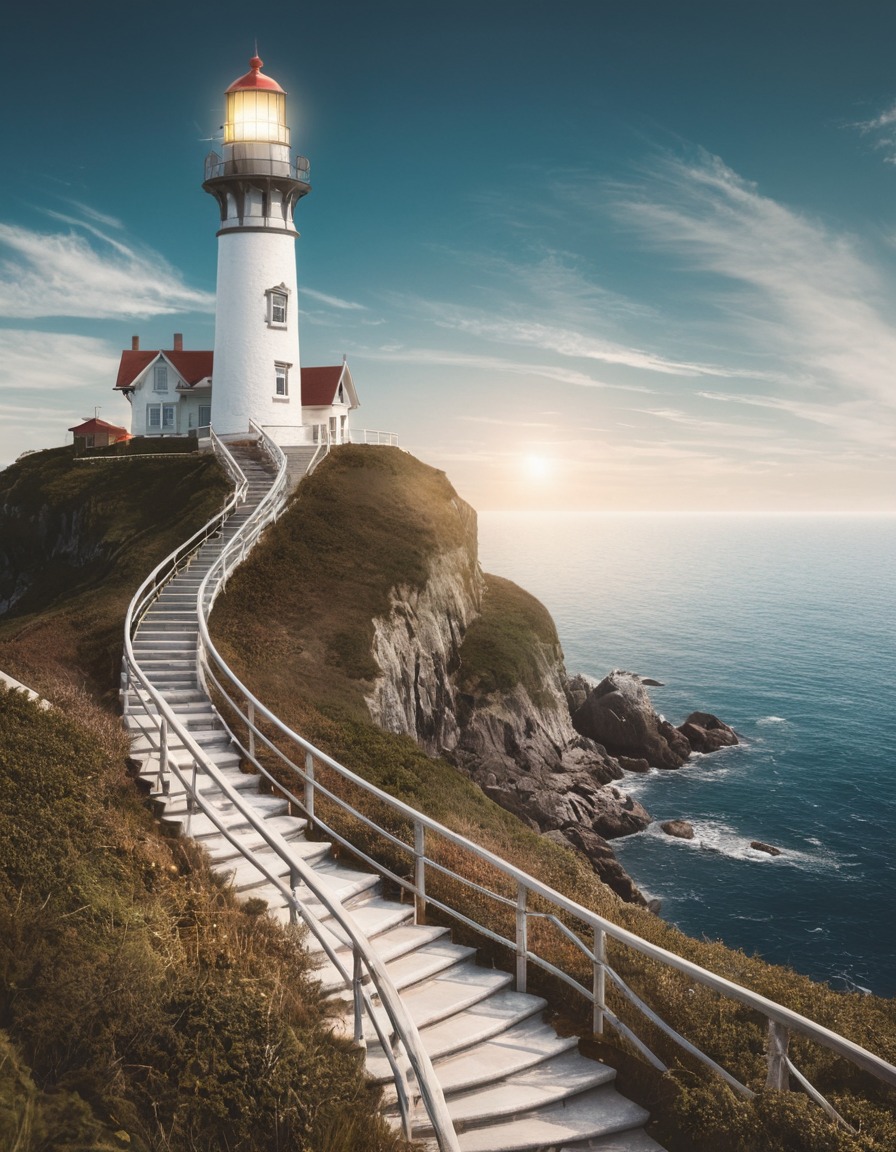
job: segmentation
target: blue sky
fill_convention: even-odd
[[[212,347],[217,207],[201,189],[203,159],[221,132],[224,88],[246,70],[256,37],[266,70],[288,90],[293,149],[310,157],[313,190],[297,212],[302,361],[309,365],[349,359],[362,401],[358,424],[398,432],[402,444],[446,472],[477,508],[894,511],[896,322],[896,6],[883,2],[486,0],[441,4],[407,0],[266,6],[246,16],[246,4],[94,3],[36,7],[7,19],[6,86],[14,111],[5,118],[0,237],[0,464],[26,449],[63,443],[67,426],[92,413],[126,424],[128,406],[111,392],[119,353],[138,332],[144,347],[169,347],[173,331],[183,331],[187,348]]]

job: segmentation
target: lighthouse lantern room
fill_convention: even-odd
[[[206,159],[204,188],[219,204],[217,291],[213,388],[211,421],[219,435],[236,436],[248,434],[251,418],[282,445],[302,444],[311,431],[303,425],[299,353],[298,308],[293,212],[299,199],[310,191],[308,160],[290,155],[290,136],[286,116],[286,94],[276,81],[262,73],[263,62],[256,56],[250,60],[250,72],[236,80],[226,91],[223,156],[213,152]]]

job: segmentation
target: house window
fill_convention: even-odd
[[[167,366],[163,363],[157,363],[154,368],[154,377],[153,390],[157,392],[168,392],[168,377]]]
[[[161,430],[161,406],[157,404],[147,406],[147,412],[146,427],[149,432],[155,431],[157,432]]]
[[[279,397],[288,397],[288,375],[289,365],[281,363],[275,363],[275,395]]]
[[[211,405],[199,405],[198,422],[200,428],[209,426],[211,422]]]
[[[272,327],[286,327],[288,310],[288,291],[284,285],[266,291],[267,303],[267,324]]]
[[[166,404],[162,406],[162,432],[174,432],[176,428],[176,412],[175,405]]]

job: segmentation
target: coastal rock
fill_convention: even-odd
[[[618,756],[617,760],[621,768],[625,771],[637,773],[646,773],[651,769],[647,759]]]
[[[694,830],[692,825],[687,821],[679,819],[661,822],[660,827],[663,832],[670,836],[678,838],[690,840],[694,838]]]
[[[598,743],[579,734],[572,725],[567,696],[570,686],[553,625],[526,638],[524,683],[497,684],[485,668],[482,676],[460,676],[461,650],[470,624],[482,615],[487,580],[500,587],[497,577],[482,578],[477,559],[475,512],[458,500],[466,524],[462,546],[435,552],[429,560],[429,576],[423,588],[395,587],[387,614],[375,619],[372,652],[380,671],[366,698],[371,717],[385,729],[410,735],[430,754],[444,756],[471,777],[489,797],[539,832],[558,832],[585,854],[600,876],[626,899],[635,899],[636,889],[604,841],[641,830],[651,822],[644,808],[611,783],[625,775],[616,760]],[[544,608],[518,588],[511,599],[525,611],[527,600],[549,621]],[[583,678],[573,678],[573,689],[583,700],[593,686]]]
[[[733,729],[712,714],[696,711],[691,713],[677,729],[684,736],[693,751],[704,753],[711,753],[722,747],[737,745],[739,741]]]
[[[586,856],[601,880],[626,902],[637,904],[643,907],[649,907],[648,902],[629,876],[618,862],[610,846],[603,837],[578,825],[567,828],[549,831],[544,836],[560,844],[573,847]]]
[[[566,698],[570,713],[574,713],[583,704],[594,687],[594,683],[581,673],[567,678],[564,685]]]
[[[572,716],[572,724],[579,733],[603,745],[611,755],[646,760],[651,767],[671,769],[680,767],[690,755],[691,748],[686,738],[671,725],[656,714],[640,677],[621,670],[614,670],[598,684]]]
[[[401,585],[392,590],[389,615],[374,619],[373,657],[381,670],[366,701],[373,721],[387,730],[412,736],[433,756],[452,749],[459,739],[455,693],[450,674],[457,665],[459,647],[469,622],[478,614],[484,582],[478,566],[476,512],[459,498],[454,505],[463,530],[463,546],[438,552],[431,558],[428,578],[422,590]]]
[[[756,840],[751,842],[750,847],[755,850],[767,853],[773,856],[779,856],[783,854],[781,849],[763,842]]]

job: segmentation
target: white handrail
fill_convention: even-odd
[[[604,1018],[632,1035],[606,1008],[602,984],[607,974],[633,1003],[638,1000],[609,967],[603,955],[603,937],[610,938],[765,1016],[773,1025],[802,1034],[843,1057],[885,1083],[896,1087],[896,1067],[845,1037],[792,1010],[646,940],[591,911],[499,857],[376,787],[314,746],[282,722],[236,676],[221,657],[209,635],[206,618],[227,575],[229,557],[225,552],[215,563],[202,585],[209,585],[217,568],[223,569],[215,590],[202,598],[205,611],[199,619],[199,659],[206,673],[211,665],[231,684],[243,706],[231,697],[216,676],[214,682],[251,734],[289,766],[303,782],[305,799],[289,794],[292,801],[313,813],[313,797],[318,792],[415,857],[414,879],[401,878],[361,851],[315,815],[316,822],[325,831],[414,895],[420,905],[431,904],[517,952],[517,987],[524,991],[526,963],[532,962],[560,976],[594,1004],[596,1033],[601,1031]],[[517,940],[510,940],[468,918],[456,909],[426,894],[424,878],[426,864],[464,884],[479,887],[420,852],[417,846],[418,833],[432,832],[505,875],[517,889],[517,901],[489,891],[499,901],[522,908],[522,948],[519,916]],[[592,928],[596,945],[590,946],[576,936],[554,915],[545,916],[565,931],[591,960],[595,983],[590,990],[572,975],[558,971],[549,961],[528,949],[525,936],[526,907],[528,893],[541,898],[557,909]],[[415,828],[415,845],[405,844],[324,786],[271,741],[258,726],[263,719],[302,752],[297,760],[325,765],[347,782],[358,787],[405,818]],[[737,1081],[664,1023],[661,1029],[735,1085]],[[230,728],[231,736],[260,770],[269,773]],[[753,1095],[747,1087],[737,1085],[744,1095]]]
[[[185,789],[190,813],[195,804],[280,892],[294,916],[300,916],[321,942],[324,950],[353,991],[355,1003],[355,1040],[363,1042],[359,1012],[364,1008],[393,1071],[406,1137],[411,1138],[413,1104],[408,1094],[406,1070],[394,1052],[394,1036],[399,1039],[417,1082],[417,1087],[442,1152],[460,1152],[443,1093],[417,1031],[389,975],[352,917],[318,880],[314,872],[224,778],[165,699],[144,674],[134,654],[132,640],[140,619],[184,558],[196,551],[245,497],[249,482],[224,444],[211,430],[212,443],[235,483],[235,491],[222,512],[162,561],[135,593],[126,613],[124,645],[125,682],[122,695],[126,714],[132,689],[140,706],[158,730],[160,778],[170,769]],[[265,526],[275,519],[285,498],[287,460],[281,449],[255,424],[264,451],[279,466],[275,482],[248,519],[221,553],[231,561],[220,580],[243,560]],[[209,776],[271,849],[290,867],[291,884],[288,889],[252,852],[230,835],[197,787],[197,773]],[[299,879],[334,918],[352,949],[356,970],[349,976],[313,912],[295,894]],[[168,731],[173,731],[190,755],[193,770],[183,771],[168,748]],[[376,990],[392,1029],[385,1028],[362,986],[362,965]],[[210,594],[208,576],[197,593],[197,613],[201,630],[205,623],[204,602]],[[221,571],[220,557],[209,571]]]

